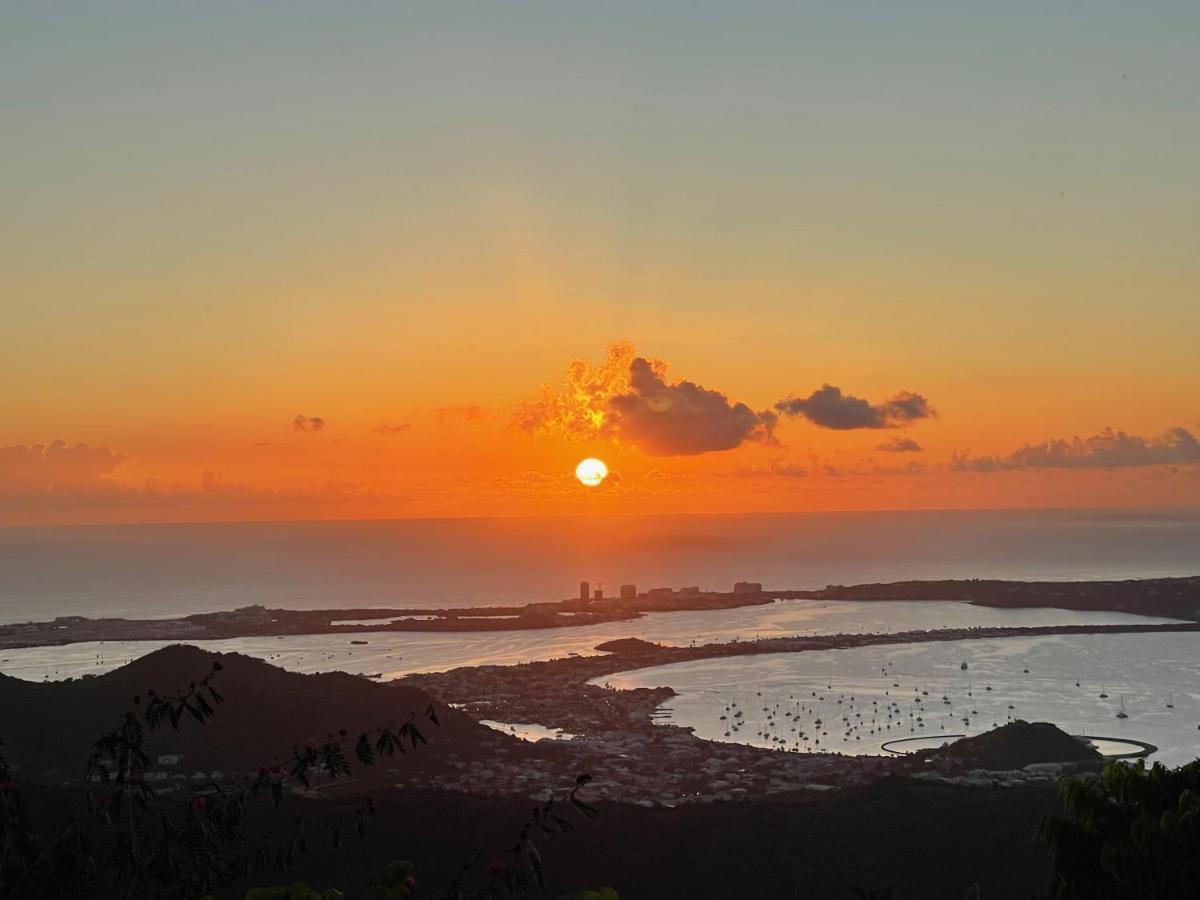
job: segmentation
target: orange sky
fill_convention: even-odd
[[[561,9],[375,9],[350,17],[318,5],[302,16],[268,3],[254,16],[231,5],[195,15],[168,8],[77,15],[32,6],[13,18],[0,58],[6,101],[0,180],[7,208],[0,226],[0,523],[948,507],[1200,505],[1200,322],[1196,163],[1200,151],[1192,11],[1096,3],[1085,16],[1021,3],[951,17],[944,9],[808,10],[766,4],[751,18],[716,9]],[[574,359],[603,368],[611,343],[620,348],[582,408],[565,376]],[[570,474],[583,455],[605,458],[614,474],[601,489],[586,491]],[[633,387],[630,370],[643,355],[655,380]],[[529,417],[533,398],[558,398]]]
[[[509,515],[597,512],[734,512],[842,509],[1193,504],[1200,495],[1200,473],[1192,428],[1160,439],[1151,414],[1134,417],[1151,427],[1123,435],[1081,431],[1085,441],[1056,445],[1015,435],[1048,433],[1038,409],[1009,413],[997,427],[1002,406],[980,410],[960,391],[900,393],[926,384],[909,379],[892,386],[845,387],[828,409],[812,408],[811,396],[824,382],[814,378],[796,389],[759,390],[751,405],[706,384],[690,385],[662,359],[642,364],[653,384],[639,394],[629,376],[638,352],[630,343],[615,343],[605,356],[576,362],[563,374],[500,403],[388,404],[385,413],[334,404],[292,404],[299,411],[252,424],[241,422],[235,405],[225,420],[158,429],[139,417],[110,426],[124,441],[105,442],[100,429],[90,446],[8,446],[0,452],[5,519],[11,523]],[[572,475],[578,459],[594,455],[606,460],[612,474],[601,488],[584,488]],[[887,399],[916,394],[926,401],[911,420],[889,419]],[[775,406],[797,397],[808,413],[788,414]]]

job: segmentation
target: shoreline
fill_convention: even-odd
[[[653,714],[660,705],[678,693],[669,687],[617,689],[591,683],[599,678],[621,672],[705,659],[934,642],[1077,634],[1200,633],[1200,622],[1170,624],[1084,625],[955,628],[876,634],[841,634],[818,636],[765,638],[757,640],[678,647],[649,643],[636,638],[618,639],[597,645],[604,655],[570,657],[512,665],[467,666],[436,673],[413,673],[386,683],[419,687],[479,719],[533,723],[582,737],[597,736],[616,730],[648,735],[663,727],[654,723]]]
[[[195,641],[267,636],[409,632],[459,633],[569,628],[639,619],[648,613],[721,610],[803,599],[831,601],[888,602],[961,602],[998,608],[1046,608],[1119,612],[1200,621],[1200,576],[1172,578],[1063,582],[973,580],[914,581],[852,585],[831,585],[819,590],[762,590],[758,584],[740,584],[731,592],[660,588],[628,597],[534,602],[519,606],[452,608],[417,607],[293,610],[250,606],[223,612],[194,614],[170,619],[89,618],[81,616],[61,616],[49,621],[0,625],[0,650],[63,645],[95,641]]]

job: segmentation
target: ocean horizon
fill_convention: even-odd
[[[517,604],[574,596],[582,579],[615,593],[620,583],[727,590],[737,580],[760,581],[768,589],[813,589],[827,585],[922,579],[1090,580],[1179,576],[1200,573],[1200,509],[1156,509],[825,512],[782,514],[428,519],[19,527],[0,528],[0,622],[21,622],[65,615],[163,617],[256,604],[297,609],[396,606],[450,607]]]

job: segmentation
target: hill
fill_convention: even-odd
[[[1066,733],[1051,723],[1018,720],[974,737],[964,738],[932,752],[919,754],[922,758],[954,764],[966,769],[1013,770],[1040,763],[1099,763],[1104,758],[1095,748]]]
[[[0,733],[6,757],[26,774],[54,779],[78,777],[97,737],[116,725],[121,715],[149,690],[170,695],[205,677],[218,661],[222,667],[212,682],[224,698],[213,720],[203,725],[185,717],[176,731],[168,725],[148,737],[150,755],[182,754],[182,770],[256,771],[310,739],[321,740],[343,728],[353,732],[416,718],[430,743],[430,751],[410,755],[413,764],[440,754],[436,751],[452,745],[467,756],[475,756],[477,745],[500,736],[453,709],[434,701],[428,693],[416,687],[378,684],[342,672],[307,675],[289,672],[243,654],[217,654],[180,644],[159,650],[104,675],[61,682],[34,683],[0,675]],[[439,719],[438,727],[427,722],[424,712],[432,705]]]

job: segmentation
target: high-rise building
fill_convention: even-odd
[[[586,604],[590,598],[590,586],[588,581],[580,581],[580,589],[579,598],[581,602]]]
[[[593,593],[593,601],[601,601],[604,599],[603,588],[598,586]]]
[[[636,600],[637,596],[637,589],[635,584],[625,584],[620,586],[620,600]]]

